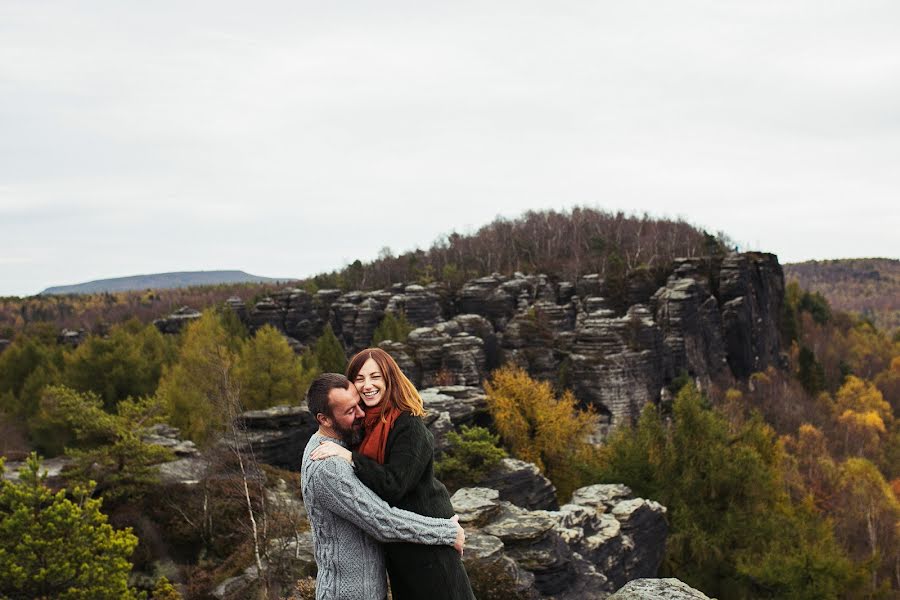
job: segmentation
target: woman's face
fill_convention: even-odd
[[[373,407],[378,405],[383,399],[385,386],[383,375],[380,369],[374,359],[369,358],[363,365],[355,379],[354,384],[358,391],[364,405],[368,407]]]

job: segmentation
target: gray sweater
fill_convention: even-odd
[[[350,464],[336,456],[317,461],[310,460],[309,455],[323,439],[344,445],[340,441],[315,433],[304,450],[301,472],[301,484],[304,501],[312,528],[315,555],[318,568],[316,591],[316,600],[379,600],[386,597],[387,592],[384,559],[380,542],[404,541],[432,545],[452,545],[456,537],[456,526],[451,520],[427,517],[390,506],[360,482]]]

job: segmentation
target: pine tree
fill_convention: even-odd
[[[153,325],[143,326],[135,320],[113,328],[107,337],[91,336],[65,359],[64,383],[79,391],[92,391],[103,397],[105,410],[113,411],[118,402],[130,396],[137,397],[152,394],[158,385],[163,367],[172,358],[169,343]]]
[[[828,523],[810,505],[795,504],[786,493],[781,468],[785,455],[772,430],[756,416],[736,426],[708,407],[704,397],[692,386],[685,386],[676,397],[672,424],[665,424],[654,406],[647,405],[635,430],[619,429],[603,448],[597,478],[605,482],[626,483],[636,495],[656,500],[667,506],[670,528],[663,570],[708,594],[722,597],[841,598],[858,582],[856,570],[836,543]]]
[[[323,333],[315,342],[313,352],[316,362],[321,372],[325,372],[344,373],[347,366],[347,359],[346,354],[340,342],[334,332],[330,323],[328,323]]]
[[[137,400],[124,400],[117,405],[115,414],[106,413],[100,398],[91,392],[79,393],[63,386],[46,387],[41,403],[42,424],[57,436],[67,440],[67,454],[75,460],[75,467],[68,477],[84,486],[95,480],[96,492],[103,495],[108,503],[116,503],[122,500],[134,501],[147,492],[157,481],[154,465],[172,458],[171,450],[146,443],[142,440],[149,427],[162,421],[165,412],[162,404],[154,395]]]
[[[214,312],[206,310],[201,317],[187,327],[177,361],[164,371],[157,392],[170,417],[170,424],[179,428],[183,436],[199,444],[203,444],[210,440],[214,431],[223,429],[226,424],[223,412],[217,409],[217,400],[221,395],[221,372],[232,372],[236,357],[230,347],[228,334]]]
[[[262,409],[278,405],[294,405],[301,401],[316,372],[306,370],[281,333],[270,325],[266,325],[257,331],[255,335],[242,346],[235,370],[235,375],[240,387],[241,402],[244,410]]]
[[[107,522],[107,518],[100,510],[101,500],[90,498],[89,490],[76,487],[70,492],[75,501],[68,499],[65,490],[54,493],[46,485],[39,458],[32,454],[21,472],[19,482],[0,480],[0,577],[0,598],[52,598],[60,600],[117,600],[137,598],[136,592],[128,587],[128,577],[132,566],[129,559],[139,540],[128,530],[114,530]]]
[[[408,335],[414,328],[408,321],[404,311],[400,311],[397,315],[388,311],[378,326],[373,333],[372,346],[378,346],[382,341],[406,342]]]

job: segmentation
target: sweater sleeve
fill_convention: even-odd
[[[395,505],[417,484],[433,455],[433,446],[428,433],[421,419],[410,415],[403,415],[395,422],[391,433],[393,440],[390,453],[383,465],[372,459],[354,451],[352,458],[357,475],[363,483],[391,505]]]
[[[431,545],[453,545],[456,539],[457,527],[452,520],[428,517],[397,508],[392,508],[359,480],[348,463],[335,457],[322,460],[310,476],[309,485],[314,486],[316,499],[334,513],[351,522],[380,542],[403,541]]]

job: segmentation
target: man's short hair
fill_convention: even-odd
[[[348,389],[350,385],[350,381],[342,374],[336,373],[322,373],[311,383],[306,396],[309,411],[315,419],[317,414],[321,413],[329,417],[332,417],[332,411],[329,405],[329,395],[331,390],[336,389]]]

